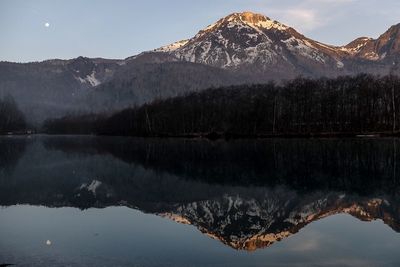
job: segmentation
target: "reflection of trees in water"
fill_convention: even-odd
[[[24,154],[26,149],[26,145],[27,141],[24,137],[19,138],[19,137],[16,138],[0,137],[0,174],[4,172],[5,173],[10,173],[16,165],[18,161]]]
[[[306,190],[327,189],[356,191],[362,194],[367,194],[378,190],[389,191],[394,190],[398,185],[398,173],[396,169],[398,143],[392,139],[376,139],[372,140],[356,139],[302,140],[280,139],[245,141],[223,141],[211,142],[203,140],[115,138],[86,138],[51,138],[45,140],[45,144],[48,149],[58,149],[70,153],[108,153],[126,162],[136,164],[160,173],[166,172],[184,179],[192,179],[214,183],[244,185],[274,185],[285,184],[298,190]]]

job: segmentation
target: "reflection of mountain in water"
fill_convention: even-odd
[[[220,142],[173,140],[155,140],[112,138],[73,137],[41,137],[27,147],[25,154],[11,173],[0,173],[0,205],[28,204],[55,207],[69,206],[83,208],[124,205],[172,219],[178,222],[194,225],[202,232],[234,248],[252,250],[270,245],[297,232],[311,222],[338,213],[348,213],[362,220],[381,219],[394,230],[400,232],[400,201],[398,193],[397,142],[390,139],[370,140],[280,140]]]
[[[184,204],[167,213],[159,214],[181,223],[192,224],[198,228],[204,233],[236,249],[254,250],[258,248],[266,247],[295,233],[308,224],[312,222],[328,216],[340,213],[346,213],[365,221],[381,219],[396,231],[400,231],[398,213],[399,209],[398,200],[386,197],[380,198],[364,198],[335,193],[325,193],[319,192],[306,196],[300,196],[285,190],[277,190],[267,193],[263,199],[258,200],[253,198],[245,199],[238,195],[234,196],[226,195],[217,200],[209,200]]]

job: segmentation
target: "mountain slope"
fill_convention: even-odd
[[[89,89],[111,79],[122,61],[118,60],[94,59],[81,57],[71,60],[50,60],[42,62],[30,63],[22,64],[18,63],[0,62],[0,96],[8,95],[12,95],[24,113],[28,115],[28,119],[32,122],[42,121],[50,115],[59,116],[78,109],[78,99]]]
[[[400,37],[399,32],[400,24],[393,26],[376,40],[371,38],[363,37],[357,39],[345,46],[339,47],[324,44],[306,37],[290,27],[262,15],[249,12],[233,13],[200,31],[197,35],[190,39],[182,41],[154,50],[156,52],[167,53],[174,56],[180,60],[209,65],[221,68],[239,70],[243,72],[257,73],[265,78],[277,80],[291,78],[299,75],[312,77],[346,75],[351,75],[363,72],[382,74],[389,73],[400,54]]]
[[[82,104],[89,103],[90,111],[113,111],[146,103],[158,99],[163,99],[180,95],[190,92],[197,91],[207,88],[244,83],[252,79],[240,74],[234,74],[226,70],[205,65],[186,62],[142,63],[138,57],[136,60],[128,63],[117,73],[113,79],[89,91]]]
[[[227,69],[249,69],[262,73],[270,72],[279,74],[278,77],[287,78],[303,74],[314,76],[339,72],[343,70],[344,64],[342,60],[346,57],[346,53],[337,48],[314,41],[300,34],[296,30],[262,15],[249,12],[234,13],[224,18],[202,30],[193,38],[155,50],[156,51],[169,53],[184,61],[199,63]]]
[[[345,46],[343,48],[352,54],[355,58],[373,61],[377,61],[382,60],[389,59],[393,61],[398,59],[400,55],[400,23],[391,27],[383,34],[379,38],[375,39],[365,37],[356,39],[356,40]]]

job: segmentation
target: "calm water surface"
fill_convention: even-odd
[[[0,137],[0,264],[14,264],[18,266],[400,266],[400,161],[400,140],[392,139],[267,140],[245,141],[222,141],[88,137],[58,137],[37,136],[33,137]]]

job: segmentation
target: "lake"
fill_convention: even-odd
[[[39,136],[0,137],[0,263],[21,266],[400,266],[400,140],[391,138],[327,139],[282,139],[214,141],[191,139],[155,139],[79,136]]]

